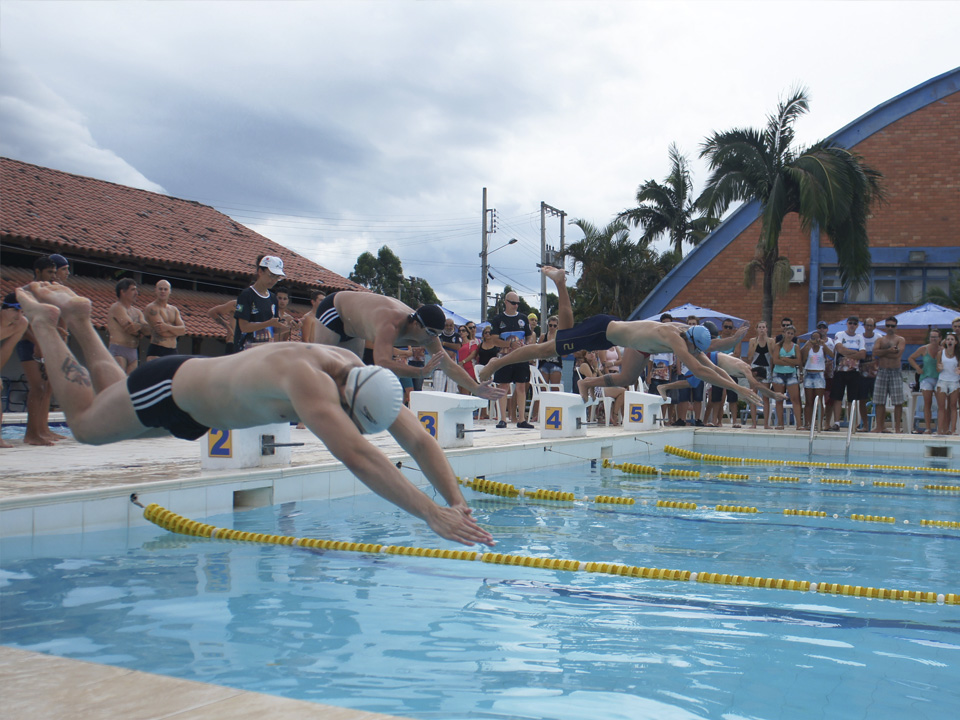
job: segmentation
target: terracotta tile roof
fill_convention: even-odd
[[[223,328],[208,317],[207,310],[236,297],[234,296],[177,288],[173,288],[169,302],[179,309],[190,336],[223,338],[225,332]],[[92,300],[92,322],[97,329],[105,329],[108,310],[116,300],[115,281],[78,276],[72,276],[67,285],[77,293]],[[20,268],[0,267],[0,297],[33,280],[32,270]],[[141,309],[153,300],[153,287],[143,287],[137,305]],[[308,310],[310,306],[291,304],[290,311],[299,317]]]
[[[0,158],[0,235],[27,241],[34,247],[75,256],[110,260],[125,267],[138,260],[163,267],[179,268],[186,272],[251,277],[257,255],[263,253],[277,255],[283,259],[289,282],[331,290],[364,288],[249,229],[209,206],[99,180],[58,171],[6,158]]]

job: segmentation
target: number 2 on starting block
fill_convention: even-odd
[[[215,458],[232,458],[232,438],[231,431],[214,428],[210,428],[208,432],[208,456]]]
[[[422,411],[418,411],[418,419],[424,428],[432,437],[436,438],[437,434],[438,412]]]
[[[545,410],[545,416],[544,425],[545,429],[554,430],[563,430],[562,408],[556,407],[547,407]]]

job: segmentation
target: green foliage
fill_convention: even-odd
[[[488,308],[486,321],[490,321],[500,313],[504,311],[504,306],[503,299],[509,292],[517,292],[507,283],[503,288],[502,292],[497,294],[495,303],[493,307]],[[523,296],[518,293],[519,303],[517,309],[518,313],[526,317],[529,313],[534,312],[539,316],[539,308],[532,308],[526,301]]]
[[[710,214],[704,214],[697,205],[693,193],[693,183],[687,159],[675,144],[671,144],[669,151],[671,171],[662,184],[650,179],[639,186],[636,196],[637,207],[621,212],[616,218],[633,226],[644,228],[640,241],[648,244],[667,233],[674,251],[682,255],[683,242],[696,246],[720,221]]]
[[[592,315],[603,313],[626,318],[639,303],[659,282],[679,260],[679,253],[672,251],[660,255],[646,242],[632,243],[627,225],[619,218],[601,229],[582,219],[572,221],[584,234],[584,239],[567,247],[563,255],[574,259],[574,270],[579,264],[581,271],[575,294],[571,292],[571,301],[576,319],[581,320]]]
[[[427,281],[422,278],[404,277],[401,261],[388,246],[382,246],[375,257],[371,252],[364,252],[358,257],[354,270],[350,275],[349,279],[365,286],[378,294],[398,298],[403,302],[414,308],[421,304],[442,304]]]
[[[949,286],[949,292],[938,287],[932,288],[925,295],[924,302],[931,302],[952,309],[960,309],[960,275],[955,272]]]
[[[815,224],[825,231],[837,252],[841,281],[846,285],[860,283],[869,276],[870,257],[867,221],[871,207],[883,198],[880,173],[864,164],[861,157],[828,141],[822,141],[805,150],[794,148],[794,122],[809,109],[806,91],[798,88],[768,117],[766,129],[736,129],[711,135],[701,145],[701,157],[707,157],[712,173],[697,203],[708,215],[721,216],[733,202],[756,200],[761,204],[761,227],[754,261],[745,268],[745,285],[751,288],[754,274],[758,269],[763,275],[762,318],[771,324],[775,297],[787,289],[789,259],[779,253],[779,239],[786,215],[798,213],[803,228],[808,230]]]

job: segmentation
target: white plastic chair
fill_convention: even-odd
[[[605,418],[605,424],[609,427],[611,420],[611,412],[614,399],[606,396],[603,392],[603,388],[593,388],[591,391],[591,398],[588,402],[587,409],[587,419],[589,423],[597,423],[597,409],[600,403],[603,403]],[[573,368],[578,380],[583,378],[578,368]]]
[[[532,391],[532,395],[528,415],[528,421],[532,423],[539,419],[540,405],[539,406],[541,392],[563,392],[562,384],[556,383],[547,383],[539,369],[531,365],[530,368],[530,384]],[[536,415],[533,412],[533,408],[537,409]]]

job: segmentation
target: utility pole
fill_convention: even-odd
[[[487,190],[484,186],[482,196],[482,248],[480,253],[481,263],[481,291],[479,324],[487,321],[488,269],[488,235],[496,232],[496,209],[487,209]]]
[[[562,253],[564,247],[565,227],[564,220],[566,213],[551,206],[541,201],[540,213],[541,217],[541,265],[547,265],[553,262],[553,252],[551,252],[551,256],[548,260],[546,240],[546,233],[545,222],[547,213],[560,217],[561,222],[560,231],[560,248]],[[540,320],[541,324],[545,323],[547,314],[547,289],[545,276],[541,273],[541,289]]]

